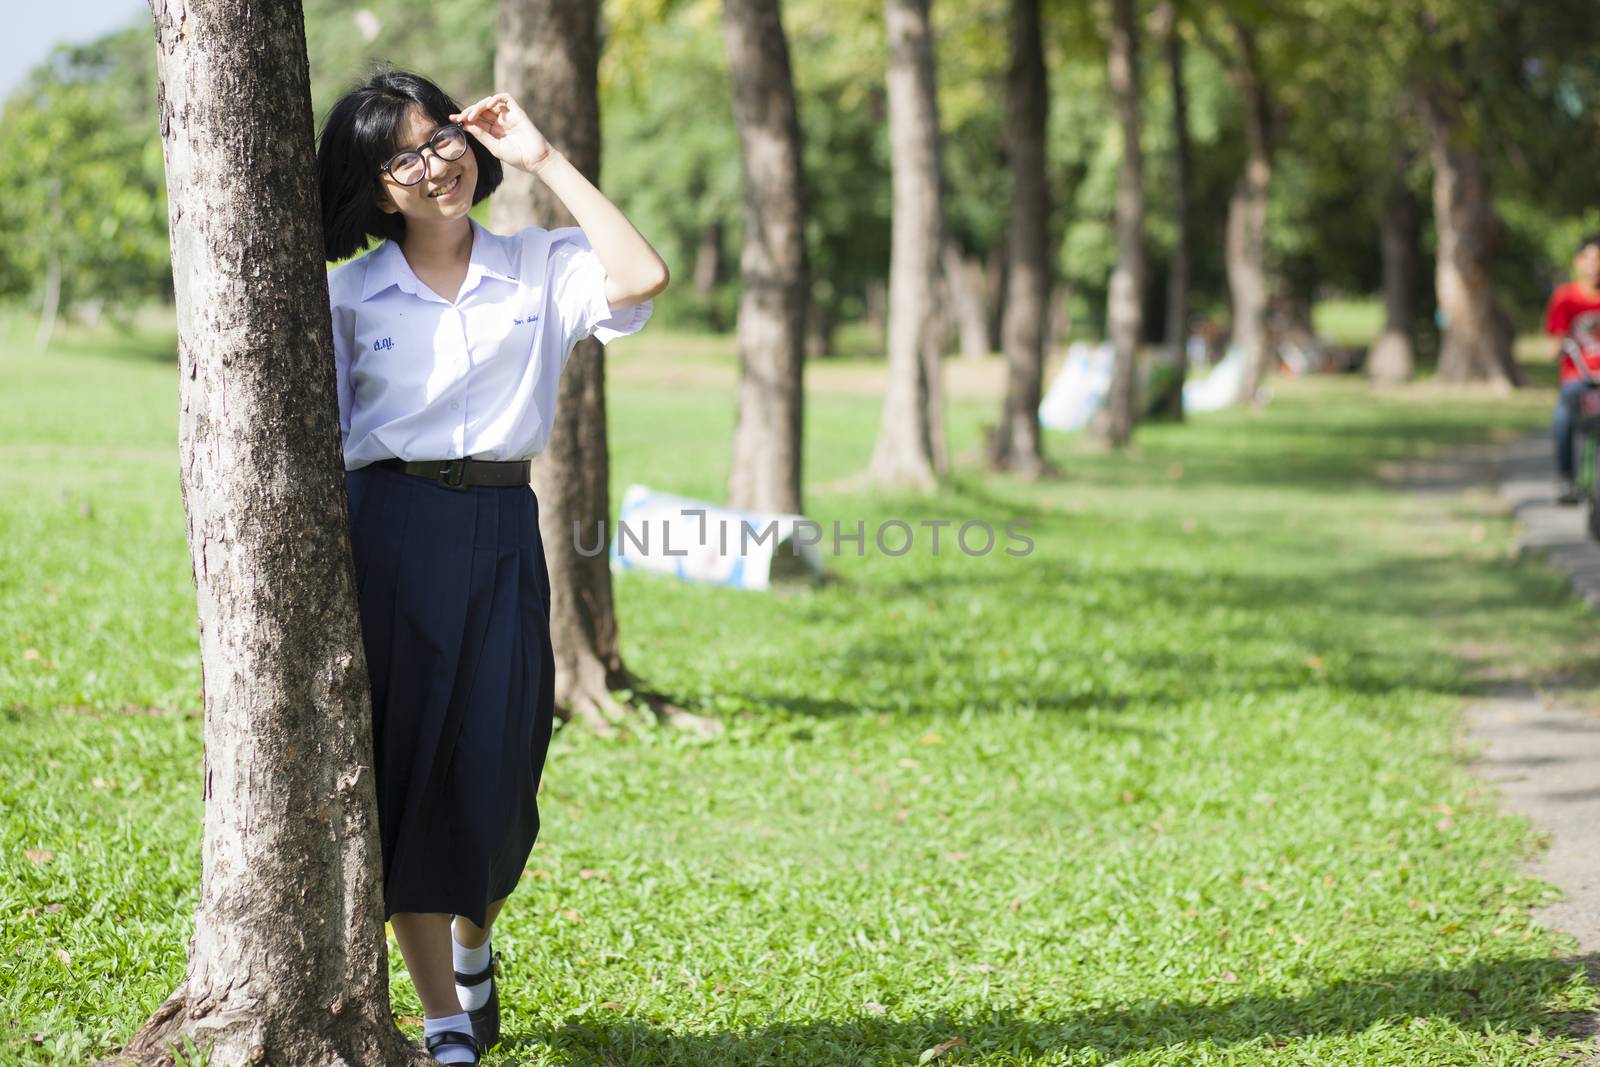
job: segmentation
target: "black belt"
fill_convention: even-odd
[[[374,466],[428,479],[448,488],[462,490],[471,485],[504,486],[528,485],[531,477],[531,461],[489,461],[470,458],[463,459],[412,461],[390,459],[374,462]]]

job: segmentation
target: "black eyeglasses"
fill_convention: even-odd
[[[451,123],[440,127],[427,143],[414,150],[402,151],[383,164],[380,170],[389,174],[395,181],[404,186],[410,186],[419,183],[426,176],[426,166],[423,151],[431,151],[442,161],[452,161],[461,157],[468,149],[468,136],[460,124]]]

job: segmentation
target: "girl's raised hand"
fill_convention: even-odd
[[[508,93],[497,93],[482,99],[449,117],[451,121],[458,122],[496,157],[506,164],[531,172],[552,152],[552,146],[514,99]]]

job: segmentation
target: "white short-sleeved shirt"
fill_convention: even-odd
[[[341,437],[347,470],[389,458],[409,460],[476,458],[500,461],[530,459],[544,449],[550,436],[561,373],[576,343],[592,334],[603,343],[641,329],[653,313],[650,300],[613,312],[605,294],[606,271],[580,227],[529,228],[512,235],[496,235],[469,218],[474,236],[467,275],[454,305],[434,292],[414,274],[397,243],[391,240],[328,272]]]

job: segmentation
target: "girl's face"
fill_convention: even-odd
[[[470,143],[471,135],[463,134],[469,140],[465,150],[456,160],[441,160],[431,148],[422,153],[425,169],[423,178],[414,185],[403,185],[386,171],[380,175],[378,201],[379,210],[403,215],[408,222],[430,223],[464,217],[472,206],[477,174],[476,159]],[[441,126],[420,108],[413,106],[408,111],[398,139],[397,151],[415,150],[429,141]]]

